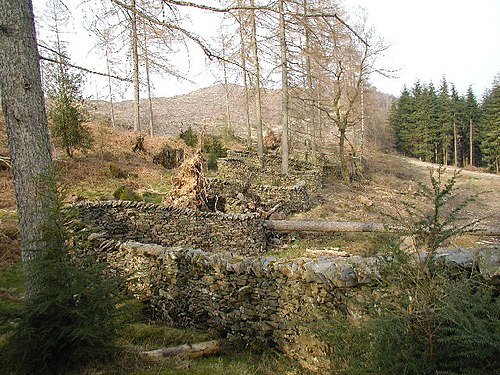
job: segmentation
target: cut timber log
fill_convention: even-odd
[[[278,232],[320,232],[326,233],[341,232],[396,232],[403,231],[402,227],[393,225],[391,226],[375,223],[355,222],[343,222],[321,221],[308,221],[296,220],[292,221],[288,220],[266,220],[264,223],[267,229]]]
[[[158,350],[145,351],[140,354],[156,359],[160,359],[166,357],[178,356],[182,356],[192,358],[217,354],[221,350],[222,346],[220,340],[212,340],[203,342],[191,344],[186,344],[173,347],[157,349]]]
[[[295,232],[316,232],[320,233],[351,232],[374,232],[397,233],[408,233],[409,230],[399,225],[386,225],[378,223],[356,222],[344,222],[322,221],[284,220],[264,220],[264,226],[271,231],[286,233]],[[500,236],[500,227],[474,227],[465,231],[469,234],[481,236]]]

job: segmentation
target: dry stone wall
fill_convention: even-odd
[[[323,174],[321,169],[311,164],[290,159],[290,171],[288,175],[281,174],[281,159],[271,155],[265,155],[261,163],[256,154],[246,151],[228,151],[227,157],[218,160],[218,174],[223,178],[229,180],[239,181],[245,184],[258,185],[279,186],[283,187],[288,186],[293,186],[301,181],[305,182],[308,191],[312,192],[316,191],[322,187]]]
[[[180,245],[200,248],[206,251],[225,251],[237,254],[248,255],[253,255],[263,252],[266,248],[266,231],[263,225],[263,220],[255,213],[236,215],[197,211],[141,202],[117,201],[103,201],[99,202],[81,202],[74,205],[76,213],[76,220],[85,228],[88,233],[98,233],[100,237],[124,241],[129,240],[145,243],[172,246]]]
[[[311,327],[318,322],[332,319],[361,318],[368,313],[365,307],[388,292],[378,288],[383,277],[384,266],[391,258],[353,256],[285,259],[274,256],[239,256],[227,252],[215,253],[191,248],[150,245],[129,241],[97,240],[95,248],[99,258],[108,262],[113,272],[118,272],[125,278],[126,287],[145,303],[153,317],[179,325],[218,331],[221,336],[248,345],[274,345],[307,368],[320,371],[329,367],[327,352],[329,348]],[[499,257],[498,246],[473,252],[453,248],[438,255],[450,267],[469,271],[476,266],[487,282],[498,285]]]
[[[207,193],[209,197],[223,197],[236,199],[240,194],[254,201],[258,201],[263,210],[268,210],[274,207],[275,205],[280,204],[279,211],[287,215],[298,212],[305,212],[311,208],[310,200],[304,183],[299,183],[294,186],[289,187],[285,187],[262,185],[247,185],[239,181],[227,180],[216,178],[210,178]]]
[[[288,260],[272,256],[242,257],[227,252],[212,253],[198,249],[141,244],[136,242],[103,241],[97,248],[100,258],[109,262],[114,270],[126,277],[128,289],[148,305],[153,317],[179,325],[219,331],[221,336],[249,345],[275,345],[307,367],[315,369],[327,365],[326,347],[308,327],[310,323],[323,318],[325,312],[330,316],[343,316],[348,313],[360,316],[359,300],[372,298],[373,289],[370,284],[380,277],[378,270],[380,259],[355,257],[347,258],[323,258],[315,259],[303,258]]]

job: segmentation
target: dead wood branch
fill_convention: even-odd
[[[186,344],[173,347],[157,349],[158,350],[147,351],[141,352],[141,354],[154,359],[159,359],[167,357],[178,356],[182,356],[190,358],[194,358],[203,356],[207,356],[216,354],[221,351],[222,347],[220,340],[212,340],[203,342],[191,344]]]
[[[119,80],[125,82],[132,82],[132,80],[130,79],[114,75],[100,72],[91,70],[87,68],[72,64],[66,61],[61,61],[45,56],[39,55],[39,59],[42,60],[57,64],[61,64],[61,63],[66,66],[74,68],[91,74],[107,77]]]

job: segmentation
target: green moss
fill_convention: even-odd
[[[131,201],[141,201],[142,197],[131,188],[127,186],[122,185],[113,193],[113,197],[118,200]]]

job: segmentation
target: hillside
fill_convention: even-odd
[[[181,128],[185,130],[189,125],[198,131],[205,126],[208,132],[221,133],[227,124],[227,112],[226,89],[222,83],[194,91],[188,94],[171,97],[152,99],[155,133],[162,135],[178,135]],[[369,91],[366,96],[367,115],[367,138],[376,143],[383,143],[387,136],[381,129],[394,97],[386,94],[374,91]],[[228,85],[231,128],[235,135],[242,137],[246,137],[245,97],[243,87],[235,84]],[[262,93],[262,111],[264,131],[271,129],[279,131],[280,127],[281,99],[281,94],[280,90],[264,89]],[[133,129],[133,101],[121,101],[114,104],[115,120],[118,126],[129,130]],[[99,122],[110,121],[110,106],[108,102],[94,100],[86,103],[91,120]],[[149,125],[148,102],[145,98],[140,100],[141,121],[142,128],[147,131]],[[255,118],[255,106],[251,95],[249,108],[251,118]],[[292,101],[291,107],[302,105]]]
[[[178,134],[180,129],[186,129],[189,125],[198,130],[204,127],[209,131],[221,131],[222,127],[226,125],[226,92],[224,85],[220,84],[200,89],[186,95],[163,98],[156,98],[152,99],[156,134],[168,135]],[[231,107],[231,120],[234,124],[235,135],[243,136],[245,130],[244,109],[244,93],[242,87],[237,85],[229,85],[229,99]],[[272,90],[263,90],[263,119],[265,127],[277,127],[276,121],[279,117],[277,113],[280,101],[279,92]],[[115,116],[118,126],[128,129],[133,129],[133,110],[132,101],[123,101],[115,104]],[[88,104],[92,119],[100,121],[110,118],[109,102],[91,100]],[[146,130],[149,123],[149,119],[147,111],[148,103],[146,99],[142,99],[140,103],[141,111],[141,122]],[[253,113],[253,104],[250,111]]]
[[[426,207],[418,194],[418,182],[429,182],[428,166],[399,156],[372,151],[367,156],[363,180],[350,185],[341,182],[337,176],[331,175],[326,179],[324,188],[313,195],[315,206],[309,211],[295,215],[290,219],[309,219],[318,220],[387,222],[387,213],[395,215],[403,211],[406,203],[414,204],[421,209]],[[156,202],[161,201],[161,195],[170,190],[172,173],[153,163],[151,155],[137,154],[131,152],[136,134],[123,130],[116,130],[93,123],[88,123],[95,140],[94,149],[87,154],[79,154],[73,160],[67,157],[58,149],[54,154],[56,168],[62,182],[68,189],[67,201],[72,201],[84,199],[113,199],[113,192],[121,186],[126,186],[141,193]],[[500,221],[500,176],[464,171],[458,185],[457,197],[461,198],[483,192],[466,210],[466,214],[469,219],[481,219],[484,225],[497,226]],[[3,237],[4,257],[7,250],[11,252],[17,245],[17,237],[15,227],[15,203],[11,172],[4,170],[0,172],[0,231]],[[351,252],[365,251],[373,246],[374,236],[364,234],[355,235],[337,235],[327,238],[321,238],[317,241],[312,236],[305,236],[303,246],[323,246],[327,244]],[[182,146],[182,142],[176,137],[145,137],[145,148],[152,154],[160,150],[165,143],[177,147]],[[476,245],[477,237],[469,236],[450,244]],[[0,132],[0,147],[5,151],[6,142],[5,129],[3,125]],[[112,168],[122,170],[128,177],[120,178],[112,173]],[[451,177],[451,169],[445,175]]]

